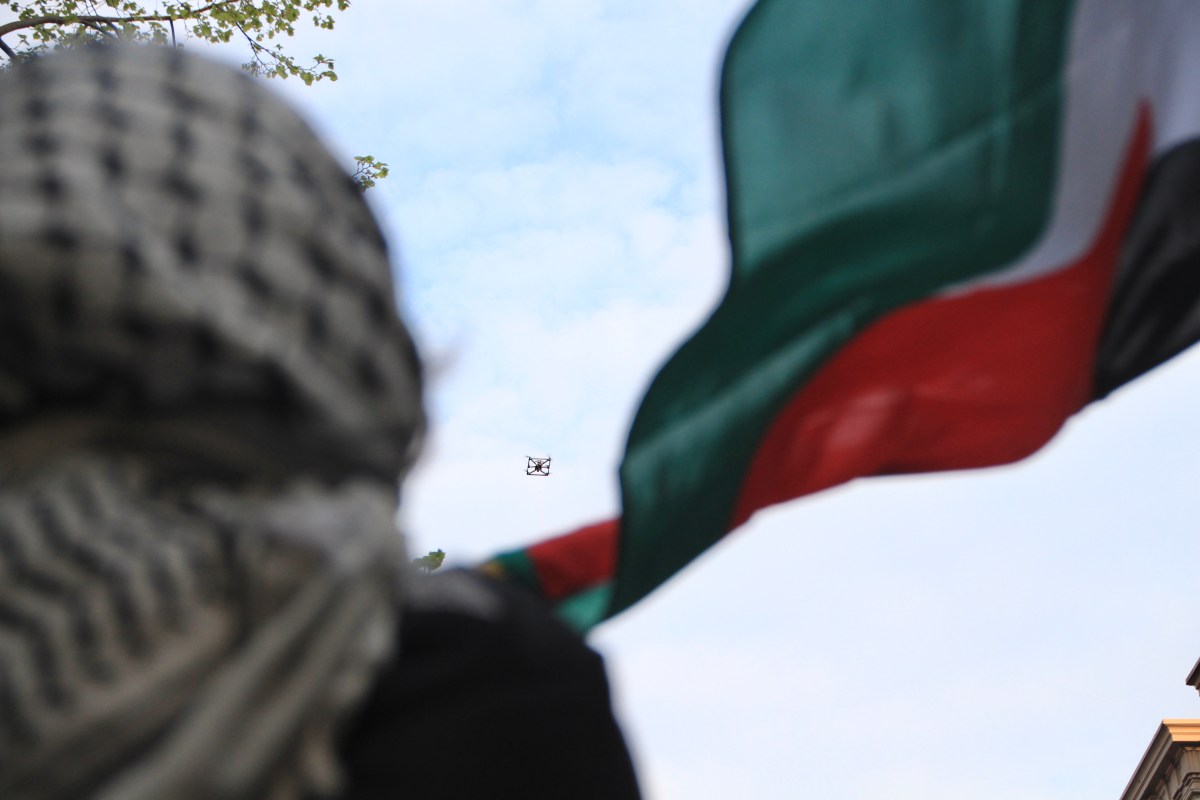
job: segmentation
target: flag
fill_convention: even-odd
[[[938,0],[760,0],[746,15],[728,47],[719,90],[732,266],[727,292],[709,319],[659,371],[635,416],[620,469],[622,517],[497,558],[494,566],[545,594],[575,626],[584,629],[636,602],[759,509],[859,477],[991,466],[1019,460],[1041,448],[1074,413],[1200,339],[1200,4],[1186,0],[986,0],[953,4]]]

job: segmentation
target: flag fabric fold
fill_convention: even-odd
[[[865,476],[991,466],[1020,459],[1041,448],[1076,411],[1188,347],[1200,336],[1200,105],[1192,76],[1200,75],[1200,5],[1182,0],[993,0],[950,8],[939,0],[864,0],[850,5],[825,0],[760,0],[745,17],[729,45],[721,74],[721,116],[732,262],[728,291],[710,318],[660,370],[636,414],[621,467],[622,518],[501,556],[494,565],[542,593],[582,630],[632,605],[762,508]]]

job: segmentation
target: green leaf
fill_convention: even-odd
[[[436,570],[443,564],[445,557],[445,552],[439,549],[430,552],[426,555],[413,560],[413,564],[417,566],[419,570],[427,574]]]

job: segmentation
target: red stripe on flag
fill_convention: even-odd
[[[1151,138],[1149,111],[1143,106],[1103,225],[1086,253],[1076,262],[1054,273],[1023,283],[921,302],[891,313],[857,336],[806,383],[776,418],[761,443],[746,474],[729,529],[737,528],[759,509],[864,476],[990,466],[1018,460],[1036,451],[1056,433],[1066,418],[1090,401],[1095,356],[1120,246],[1141,189]]]
[[[535,544],[526,551],[536,570],[543,596],[553,602],[610,581],[615,570],[619,520],[608,520]]]

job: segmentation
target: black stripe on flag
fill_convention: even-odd
[[[1192,140],[1172,149],[1153,164],[1123,248],[1096,363],[1094,397],[1098,399],[1183,351],[1200,338],[1200,140]]]

